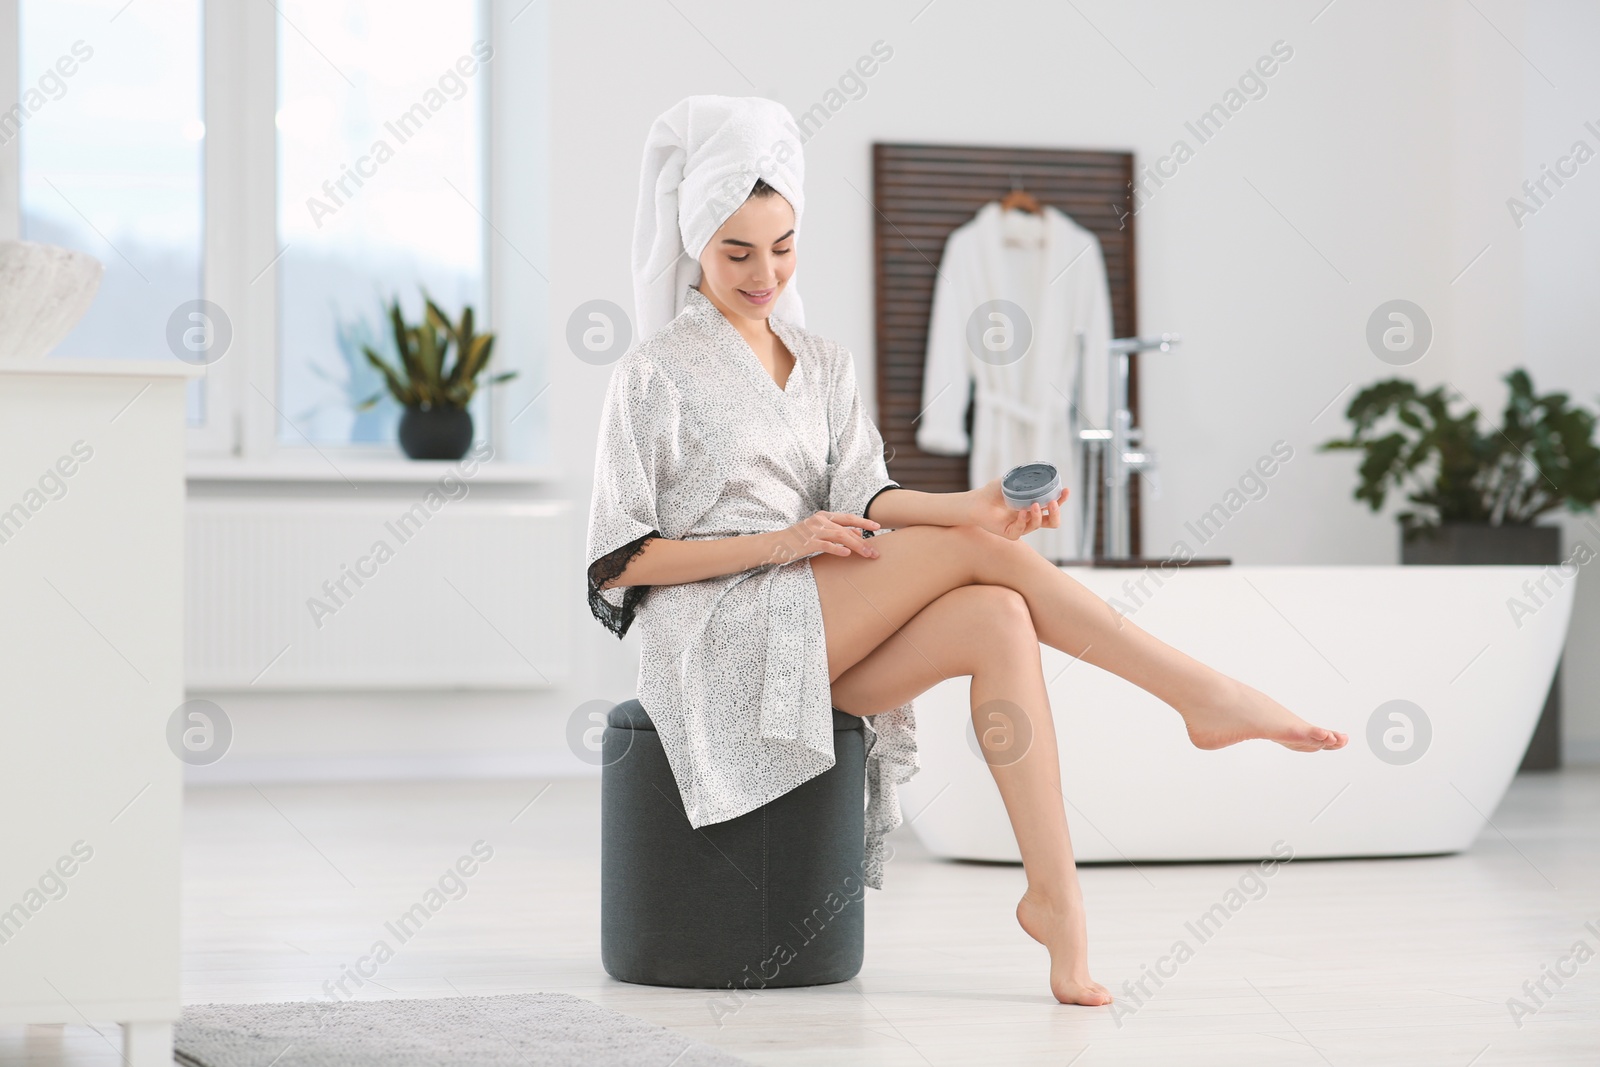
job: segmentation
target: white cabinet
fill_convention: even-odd
[[[125,1027],[125,1057],[135,1067],[171,1063],[171,1027],[179,1012],[180,821],[183,766],[167,742],[168,721],[184,700],[183,645],[185,383],[202,370],[182,363],[58,360],[0,367],[0,1023],[118,1022]]]

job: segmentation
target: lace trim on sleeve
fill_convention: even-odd
[[[891,481],[879,489],[870,497],[860,513],[863,518],[868,517],[867,513],[870,509],[872,502],[886,490],[893,489],[904,488],[899,483]],[[877,531],[863,531],[863,537],[868,537],[873,536]]]
[[[618,608],[603,597],[601,587],[622,574],[630,562],[639,554],[650,539],[660,536],[659,531],[651,531],[599,558],[589,567],[587,597],[591,612],[607,629],[621,638],[631,626],[638,606],[651,587],[642,585],[621,587],[622,605]]]

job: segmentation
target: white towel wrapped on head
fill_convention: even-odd
[[[800,134],[785,106],[766,98],[699,95],[686,97],[655,119],[646,138],[632,253],[637,337],[647,338],[682,311],[685,289],[700,282],[699,256],[721,225],[743,204],[758,177],[774,187],[793,207],[797,235],[803,209],[803,159]],[[773,308],[773,315],[803,327],[803,310],[793,275]]]

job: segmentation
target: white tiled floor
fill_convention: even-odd
[[[843,985],[761,993],[717,1023],[710,993],[624,985],[603,973],[598,952],[598,782],[583,781],[209,788],[191,790],[186,804],[184,1001],[311,1000],[386,931],[383,923],[404,911],[480,838],[495,855],[358,993],[382,998],[562,990],[679,1030],[759,1064],[900,1065],[953,1064],[1435,1064],[1452,1067],[1542,1063],[1600,1064],[1600,956],[1589,960],[1518,1027],[1506,1003],[1579,941],[1600,954],[1600,768],[1520,777],[1469,855],[1382,861],[1293,861],[1203,943],[1184,925],[1221,898],[1249,868],[1235,864],[1104,866],[1082,869],[1089,906],[1093,974],[1132,1006],[1126,987],[1182,937],[1195,953],[1130,1013],[1057,1005],[1047,993],[1045,952],[1017,928],[1012,911],[1024,885],[1021,867],[936,861],[901,831],[884,892],[868,891],[866,963],[859,977]],[[0,1064],[117,1064],[114,1027],[0,1027]]]

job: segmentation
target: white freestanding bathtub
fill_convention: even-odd
[[[1091,861],[1221,860],[1266,858],[1280,840],[1299,858],[1447,853],[1466,849],[1492,815],[1523,756],[1561,655],[1573,601],[1575,568],[1515,566],[1270,567],[1226,566],[1149,571],[1064,566],[1063,570],[1153,635],[1274,698],[1313,723],[1349,733],[1350,744],[1336,752],[1298,753],[1260,739],[1209,752],[1192,747],[1177,712],[1127,681],[1047,646],[1041,648],[1058,737],[1066,809],[1076,858]],[[970,738],[969,678],[943,682],[915,701],[921,770],[899,790],[905,817],[932,853],[947,858],[1020,861],[1018,849],[991,773]]]

